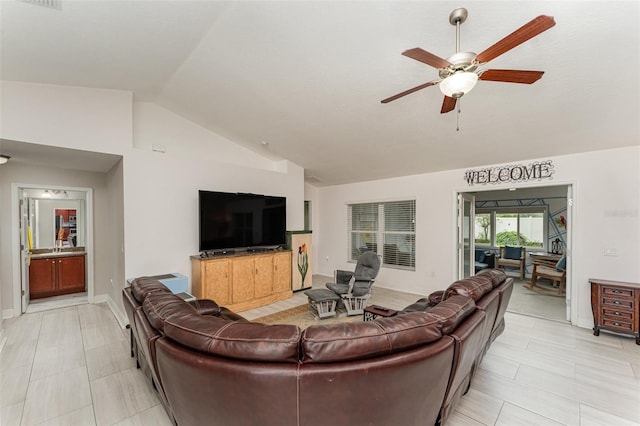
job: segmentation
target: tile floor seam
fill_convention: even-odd
[[[87,374],[87,378],[89,387],[89,391],[93,416],[94,421],[97,426],[98,423],[95,411],[95,405],[92,384],[91,386],[91,381],[89,376],[87,355],[87,351],[85,345],[85,330],[82,326],[82,321],[80,313],[77,306],[75,308],[78,312],[78,319],[80,323],[81,341],[82,341],[83,353],[85,362],[85,366]]]
[[[30,363],[29,374],[27,386],[22,403],[22,408],[20,416],[20,425],[22,425],[24,417],[24,411],[27,406],[26,402],[30,387],[32,386],[31,377],[32,377],[35,358],[40,341],[40,335],[44,318],[44,315],[41,315],[40,317],[37,336],[36,343]]]
[[[502,401],[501,405],[495,420],[493,424],[495,426],[496,426],[500,418],[500,414],[501,415],[504,408],[504,406],[506,402],[505,400],[500,400]]]

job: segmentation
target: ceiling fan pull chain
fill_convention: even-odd
[[[458,99],[457,105],[458,105],[456,117],[456,130],[459,131],[459,123],[460,109],[461,99]]]

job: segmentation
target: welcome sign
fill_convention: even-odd
[[[482,184],[493,184],[513,182],[525,182],[534,180],[553,179],[554,167],[551,160],[548,161],[511,165],[488,168],[471,170],[467,170],[464,175],[464,179],[470,186]]]

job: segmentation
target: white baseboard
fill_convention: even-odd
[[[4,319],[13,318],[14,314],[14,309],[7,309],[2,311],[2,319]]]
[[[94,298],[96,299],[95,303],[100,303],[105,302],[108,306],[116,318],[121,328],[125,329],[129,322],[126,314],[122,312],[115,301],[108,295],[100,295],[100,299],[104,298],[104,301],[99,302],[97,301],[98,297]]]
[[[3,328],[0,328],[0,354],[7,340],[7,338],[3,335],[5,334]]]

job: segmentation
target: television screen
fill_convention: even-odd
[[[284,245],[286,241],[286,198],[273,196],[251,194],[216,192],[199,190],[199,251],[279,246]]]

